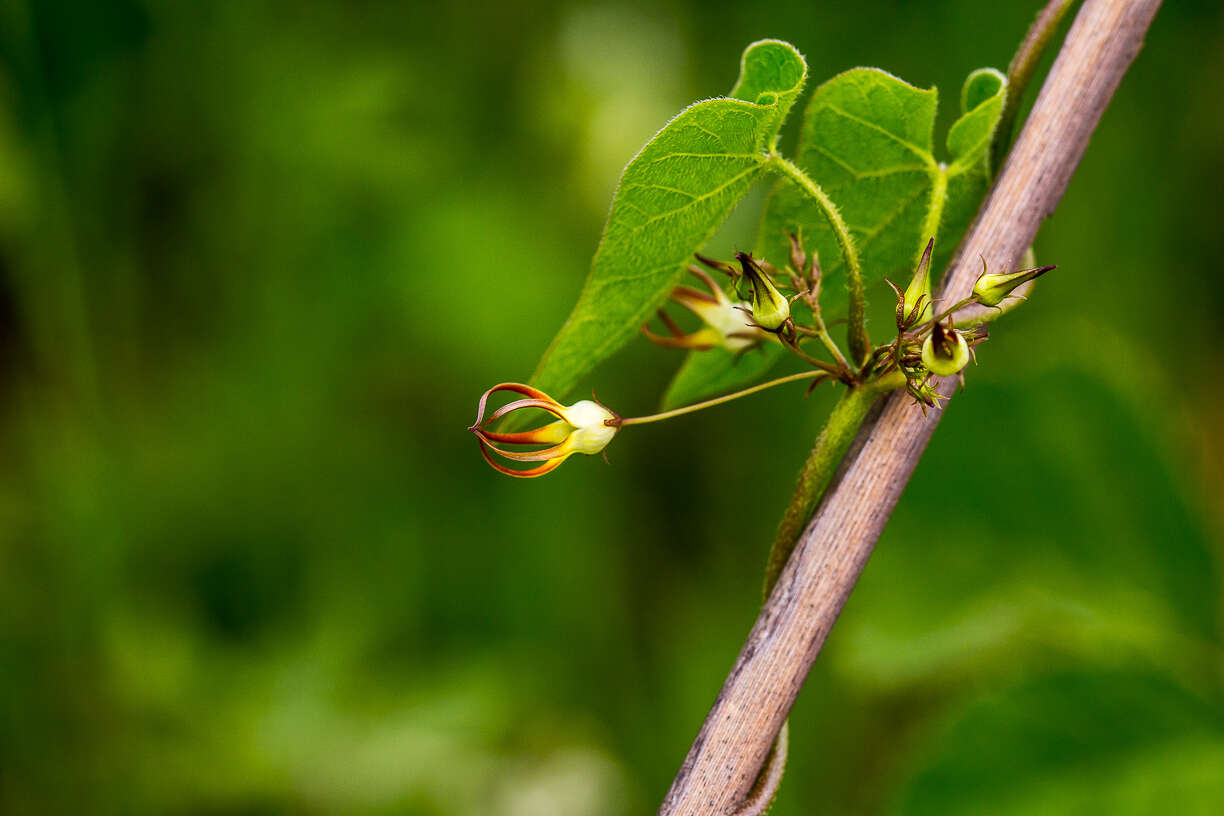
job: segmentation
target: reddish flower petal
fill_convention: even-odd
[[[482,444],[505,458],[517,461],[541,461],[569,455],[571,451],[566,442],[536,451],[521,452],[504,450],[492,444],[482,431],[477,431],[476,433]]]
[[[518,470],[500,464],[491,457],[485,447],[485,443],[481,439],[481,453],[488,464],[501,473],[514,477],[523,478],[533,478],[546,474],[564,462],[567,456],[561,456],[548,461],[541,465],[530,469]]]
[[[477,429],[482,437],[490,441],[511,444],[554,444],[564,441],[575,429],[562,419],[544,426],[529,431],[506,433]]]
[[[521,383],[500,383],[486,391],[479,400],[478,407],[478,415],[472,427],[478,427],[482,422],[487,401],[492,394],[498,391],[513,391],[548,405],[525,405],[519,404],[518,407],[540,407],[555,413],[554,408],[558,409],[562,406],[542,391]],[[503,408],[501,413],[494,416],[504,415],[507,409]],[[492,421],[495,417],[491,417],[484,422]],[[518,401],[522,403],[526,401]]]

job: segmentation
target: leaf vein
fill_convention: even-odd
[[[891,167],[861,171],[856,169],[847,162],[823,146],[816,145],[811,149],[820,153],[852,175],[856,181],[864,179],[885,177],[906,172],[930,172],[930,166],[926,164],[895,165]],[[837,189],[831,187],[827,189]]]
[[[673,152],[660,157],[653,159],[646,163],[647,166],[661,162],[679,158],[724,158],[749,159],[763,162],[766,157],[764,152],[758,153],[732,153]]]
[[[824,103],[823,107],[844,118],[854,122],[868,129],[881,134],[910,151],[923,160],[924,165],[930,166],[934,164],[934,159],[929,151],[903,138],[883,127],[871,121],[850,113],[832,104]]]
[[[643,189],[656,189],[674,193],[690,198],[697,198],[695,194],[675,187],[654,183],[631,182],[628,186]]]
[[[640,224],[629,226],[629,233],[635,233],[659,220],[671,217],[714,197],[746,175],[760,170],[762,165],[754,165],[735,174],[723,183],[699,196],[694,196],[692,200],[676,208],[660,212]]]
[[[900,200],[896,206],[878,223],[873,227],[860,229],[864,243],[872,240],[895,220],[911,203],[929,189],[925,186],[921,186],[908,196]]]

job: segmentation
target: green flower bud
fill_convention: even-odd
[[[983,258],[983,273],[976,282],[973,291],[979,303],[988,306],[997,306],[1017,288],[1027,282],[1035,279],[1045,273],[1057,267],[1053,265],[1023,270],[1011,273],[991,274],[987,272],[986,263]]]
[[[904,317],[906,324],[911,326],[921,321],[931,309],[931,288],[930,273],[931,257],[934,239],[932,237],[928,242],[913,278],[906,290],[904,296]]]
[[[922,362],[931,373],[941,376],[948,376],[958,373],[967,365],[971,356],[969,347],[962,334],[954,329],[950,321],[947,329],[939,323],[935,323],[930,334],[923,343],[921,350]]]
[[[748,254],[740,252],[736,256],[742,267],[744,277],[750,282],[752,289],[752,317],[757,324],[766,330],[776,332],[785,324],[790,317],[789,301],[781,294],[771,279]]]

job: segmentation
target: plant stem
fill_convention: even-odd
[[[838,366],[847,372],[852,372],[853,370],[835,341],[829,333],[823,319],[819,303],[816,297],[805,298],[812,310],[813,328],[796,327],[799,332],[808,336],[817,337],[833,356]]]
[[[781,521],[769,555],[764,584],[764,596],[768,598],[804,527],[812,515],[840,462],[878,396],[901,386],[906,381],[899,371],[874,382],[848,388],[831,412],[800,472],[797,484]]]
[[[779,337],[783,345],[802,359],[817,368],[849,384],[849,377],[853,374],[847,365],[840,368],[807,353],[800,347],[797,339],[792,337],[784,337],[781,333]]]
[[[810,308],[812,315],[812,328],[795,325],[796,331],[807,336],[817,337],[830,352],[841,369],[847,372],[852,372],[852,368],[828,331],[822,315],[822,311],[819,301],[819,278],[813,278],[814,282],[805,285],[799,277],[792,273],[792,282],[794,287]],[[813,257],[813,266],[816,262]]]
[[[860,434],[861,447],[853,446],[810,522],[730,672],[658,812],[660,816],[697,816],[733,810],[752,788],[810,668],[848,598],[943,412],[922,413],[903,393],[894,393]],[[1085,0],[1002,173],[957,251],[943,294],[949,301],[969,295],[979,272],[973,260],[980,253],[999,264],[1019,256],[1030,246],[1042,220],[1055,209],[1106,106],[1141,45],[1160,0]],[[952,394],[956,379],[945,379],[937,385],[944,396]],[[829,750],[839,749],[834,736]]]
[[[852,368],[847,361],[839,348],[825,327],[822,320],[820,320],[818,316],[816,324],[816,335],[834,357],[838,365],[848,372],[853,372]]]
[[[798,185],[819,206],[835,235],[847,272],[847,286],[849,293],[848,324],[848,343],[850,354],[855,366],[862,365],[872,347],[865,325],[865,299],[862,268],[848,228],[836,206],[823,190],[798,166],[775,152],[769,158],[774,168]]]
[[[964,308],[977,302],[975,296],[971,295],[928,320],[909,330],[905,334],[905,340],[917,340],[924,339],[926,335],[930,333],[936,323],[941,323],[950,315]]]
[[[806,371],[769,381],[737,392],[657,414],[614,420],[608,420],[607,424],[616,426],[637,425],[661,421],[719,405],[775,386],[807,379],[829,376],[828,372],[822,371]]]
[[[1050,0],[1037,16],[1012,59],[1007,72],[1008,85],[1002,111],[995,129],[991,149],[991,171],[997,173],[1011,145],[1015,121],[1018,114],[1024,93],[1048,44],[1074,0]]]

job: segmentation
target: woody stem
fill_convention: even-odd
[[[765,597],[769,596],[801,533],[811,516],[850,444],[879,396],[905,384],[905,377],[899,372],[894,372],[868,383],[850,387],[834,407],[802,469],[793,494],[780,524],[769,555],[764,586]]]

